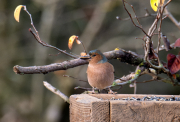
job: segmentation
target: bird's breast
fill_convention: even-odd
[[[87,74],[88,81],[91,86],[94,87],[101,89],[103,89],[108,86],[111,85],[114,80],[114,68],[110,63],[106,62],[107,63],[91,64],[91,63],[88,65]]]

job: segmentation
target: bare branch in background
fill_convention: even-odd
[[[168,17],[178,28],[179,30],[180,28],[180,22],[177,21],[173,15],[169,12],[167,8],[164,9],[166,10],[164,10]]]
[[[24,7],[24,11],[26,11],[30,17],[31,23],[31,24],[33,27],[35,31],[35,34],[30,28],[29,30],[38,42],[39,43],[43,45],[44,46],[52,48],[57,50],[62,53],[67,55],[73,58],[79,58],[75,56],[70,54],[65,51],[53,46],[48,44],[41,40],[39,34],[34,25],[33,22],[31,14],[29,13],[26,7],[27,6],[22,6]]]
[[[43,81],[44,86],[49,90],[54,93],[61,97],[65,102],[69,103],[69,98],[61,92],[61,91],[54,87],[52,85],[45,81]]]
[[[142,30],[145,35],[149,37],[149,36],[145,31],[140,24],[138,19],[135,13],[135,17],[136,18],[139,24],[140,25],[136,25],[131,15],[127,9],[125,5],[125,2],[128,3],[132,8],[134,12],[135,12],[133,6],[131,5],[127,2],[124,0],[122,0],[124,8],[128,14],[131,19],[131,21],[135,27],[137,27]]]

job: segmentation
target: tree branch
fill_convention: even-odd
[[[172,22],[178,27],[179,30],[180,28],[180,22],[177,21],[173,15],[169,12],[167,8],[164,9],[166,10],[164,10],[167,15]]]
[[[43,81],[44,86],[49,90],[55,94],[56,94],[62,98],[65,102],[69,103],[69,98],[61,92],[61,91],[54,87],[52,85],[45,81]]]
[[[25,67],[19,66],[17,65],[13,67],[14,72],[17,74],[46,74],[46,73],[55,71],[60,70],[66,70],[70,68],[76,67],[81,65],[88,64],[88,61],[83,59],[77,58],[79,59],[68,60],[70,61],[65,61],[61,63],[55,63],[47,65],[41,66],[33,66]],[[133,52],[129,51],[126,51],[122,49],[118,49],[120,50],[115,50],[103,53],[109,59],[116,59],[118,58],[121,62],[125,62],[132,65],[136,66],[143,62],[143,58],[137,54]]]

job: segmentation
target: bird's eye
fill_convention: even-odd
[[[93,55],[91,56],[94,57],[97,55],[95,54]]]

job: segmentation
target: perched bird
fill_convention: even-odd
[[[89,64],[87,70],[87,77],[89,84],[93,87],[93,91],[92,91],[94,94],[94,88],[97,88],[101,90],[102,89],[106,88],[108,86],[112,85],[112,84],[114,80],[114,69],[113,65],[109,63],[107,59],[100,50],[93,50],[89,52],[90,59]],[[112,92],[112,89],[111,91],[109,87],[110,92]]]

